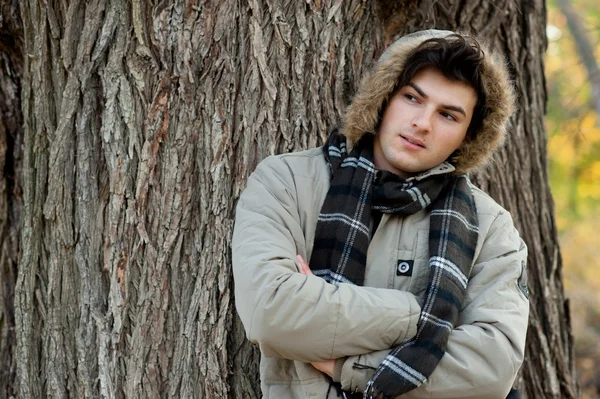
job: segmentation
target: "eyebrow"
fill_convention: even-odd
[[[445,109],[461,113],[462,115],[466,117],[466,113],[464,109],[462,107],[454,105],[446,104],[441,104],[442,108]],[[427,94],[425,94],[421,88],[413,82],[408,82],[408,86],[412,87],[419,95],[426,99],[429,98]]]

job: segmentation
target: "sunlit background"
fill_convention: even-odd
[[[549,170],[562,252],[566,293],[570,300],[577,372],[583,398],[600,398],[600,68],[600,0],[549,0],[547,36],[549,41],[546,59],[546,74],[549,99],[546,122],[550,163]]]

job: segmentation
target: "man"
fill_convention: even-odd
[[[508,213],[483,192],[472,186],[464,173],[483,165],[504,139],[506,122],[513,110],[513,96],[504,63],[472,39],[451,32],[430,30],[407,35],[390,46],[360,87],[346,113],[342,134],[333,133],[323,148],[270,157],[258,165],[238,203],[232,249],[236,305],[249,339],[259,345],[262,355],[260,372],[263,398],[356,397],[379,398],[506,398],[523,359],[528,313],[528,296],[523,277],[527,253]]]

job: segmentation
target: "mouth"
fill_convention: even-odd
[[[424,143],[422,141],[409,136],[404,135],[400,135],[404,140],[411,144],[422,148],[426,148]]]

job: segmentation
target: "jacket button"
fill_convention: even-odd
[[[398,264],[398,270],[399,272],[404,274],[405,273],[410,269],[410,265],[406,262],[402,262]]]

